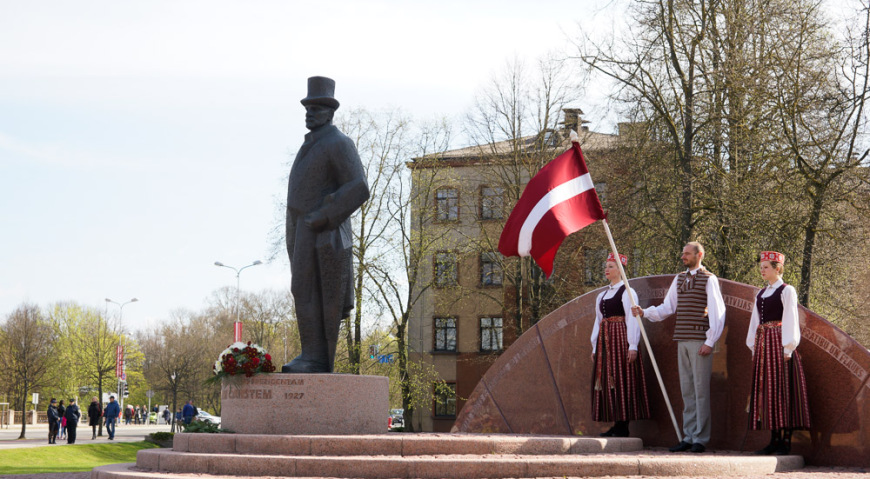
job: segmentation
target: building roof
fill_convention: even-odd
[[[419,158],[415,158],[414,161],[425,160],[460,161],[473,161],[508,155],[515,151],[512,139],[499,142],[481,145],[475,145],[434,154]],[[581,148],[588,151],[615,148],[618,135],[593,132],[584,127],[579,130],[580,144]],[[544,133],[544,140],[552,150],[562,150],[570,147],[569,130],[550,130]],[[521,138],[519,142],[519,150],[535,151],[540,140],[540,134]]]

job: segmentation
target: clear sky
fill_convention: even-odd
[[[276,223],[276,204],[286,193],[285,172],[306,131],[300,99],[306,95],[307,76],[328,75],[337,81],[336,95],[343,107],[400,108],[420,119],[436,116],[461,117],[472,104],[474,93],[512,57],[533,61],[550,50],[567,48],[579,20],[608,21],[608,3],[595,0],[551,1],[231,1],[130,1],[0,0],[0,316],[4,317],[25,300],[44,306],[63,299],[103,308],[107,297],[122,302],[136,296],[140,301],[124,307],[124,324],[132,330],[153,326],[176,308],[200,309],[213,289],[236,285],[233,271],[212,265],[215,260],[239,267],[268,255],[270,230]],[[289,289],[289,266],[282,260],[245,270],[241,277],[242,290]]]

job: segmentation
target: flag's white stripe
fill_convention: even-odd
[[[518,241],[518,251],[520,256],[529,256],[532,245],[532,236],[535,229],[540,221],[547,212],[555,206],[587,191],[594,188],[590,175],[588,173],[559,185],[551,190],[543,197],[538,202],[528,215],[521,228]]]

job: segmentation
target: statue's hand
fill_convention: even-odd
[[[304,220],[307,226],[312,230],[316,232],[319,232],[324,229],[328,222],[328,218],[319,211],[315,211],[305,216]]]

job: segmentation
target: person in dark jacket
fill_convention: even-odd
[[[170,424],[172,416],[171,412],[169,408],[165,408],[167,409],[164,409],[163,414],[164,421],[166,424]]]
[[[68,405],[65,410],[64,415],[67,421],[67,438],[68,444],[75,444],[76,438],[76,431],[79,420],[81,417],[81,413],[77,404],[75,398],[71,398],[69,406]]]
[[[109,402],[105,410],[106,421],[105,422],[109,440],[113,440],[114,438],[116,426],[120,413],[120,405],[115,401],[115,397],[113,395],[109,397]]]
[[[184,406],[182,412],[183,417],[183,421],[185,425],[189,425],[192,421],[195,415],[195,409],[190,399]]]
[[[60,416],[58,412],[56,399],[52,397],[47,412],[47,416],[49,423],[49,427],[48,444],[56,444],[56,440],[58,433],[60,422]]]
[[[97,397],[92,397],[92,401],[88,409],[88,422],[92,429],[92,439],[96,439],[97,429],[100,424],[101,419],[102,415],[102,407]]]
[[[59,433],[57,438],[64,439],[66,435],[66,423],[64,415],[65,411],[64,401],[60,400],[58,405],[59,425]]]

